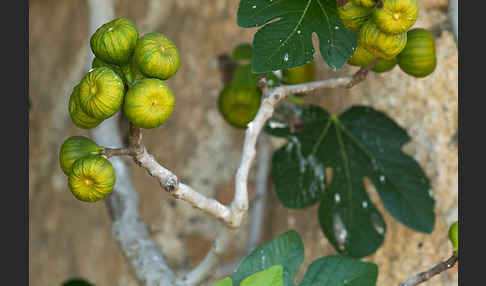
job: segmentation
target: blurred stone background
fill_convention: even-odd
[[[59,167],[58,156],[60,145],[69,136],[90,134],[72,125],[66,106],[72,88],[71,81],[79,81],[83,74],[70,80],[71,71],[84,62],[83,47],[89,46],[87,2],[83,0],[31,0],[29,16],[30,28],[30,95],[32,102],[30,114],[29,180],[30,226],[29,247],[30,251],[29,280],[32,286],[58,285],[72,277],[83,277],[98,285],[138,285],[111,234],[111,223],[104,203],[85,204],[74,199],[67,187],[67,179]],[[365,104],[385,112],[407,130],[412,140],[404,149],[421,164],[431,181],[436,202],[436,226],[431,234],[417,233],[398,223],[383,208],[371,185],[368,190],[385,217],[388,227],[384,244],[375,254],[365,258],[379,266],[378,286],[394,285],[450,256],[451,249],[447,236],[448,226],[458,217],[458,151],[457,147],[458,97],[458,52],[446,14],[447,0],[420,0],[420,16],[415,26],[431,29],[436,37],[438,65],[434,73],[423,79],[410,78],[398,68],[386,74],[370,74],[366,81],[349,90],[343,88],[315,91],[308,99],[337,114],[355,104]],[[181,56],[181,68],[168,82],[176,97],[176,106],[171,119],[160,128],[144,132],[144,139],[150,152],[184,181],[203,193],[225,201],[232,200],[233,178],[240,159],[243,131],[234,129],[224,122],[217,110],[217,98],[222,86],[217,59],[218,54],[229,53],[238,43],[251,42],[256,29],[243,29],[236,25],[237,0],[223,1],[164,0],[155,31],[166,34],[179,48]],[[170,265],[174,268],[186,269],[197,264],[209,249],[212,235],[221,225],[199,211],[166,195],[155,180],[132,162],[128,161],[140,200],[141,217],[151,226],[153,237],[160,245]],[[314,259],[335,253],[320,229],[317,218],[317,206],[302,210],[289,210],[281,207],[270,187],[262,243],[290,229],[295,229],[302,236],[307,255],[297,279]],[[146,15],[149,1],[117,0],[115,9],[116,17],[129,17],[139,27]],[[422,285],[439,286],[458,285],[457,266]],[[318,79],[353,73],[357,68],[346,66],[338,72],[330,71],[318,53]],[[224,260],[229,261],[238,257],[248,233],[246,223],[240,231],[241,237]],[[275,147],[282,143],[274,140]]]

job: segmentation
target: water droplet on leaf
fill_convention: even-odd
[[[338,246],[341,251],[345,249],[345,245],[347,241],[347,230],[346,230],[342,221],[339,215],[335,214],[333,218],[333,226],[335,234],[336,239],[338,244]]]
[[[289,56],[287,52],[284,56],[284,61],[287,62],[289,58]]]
[[[381,235],[383,235],[385,231],[385,227],[384,223],[381,218],[380,218],[378,214],[374,213],[371,216],[371,221],[373,225],[373,226],[377,232]]]
[[[381,183],[384,183],[385,181],[385,176],[384,175],[380,175],[379,179]]]
[[[338,203],[339,203],[341,199],[339,193],[336,193],[335,196],[335,202]]]

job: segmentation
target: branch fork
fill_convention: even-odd
[[[211,249],[204,260],[196,268],[181,277],[183,278],[174,280],[175,285],[197,285],[209,276],[219,260],[220,254],[226,250],[246,216],[249,206],[247,185],[249,172],[256,153],[257,139],[267,120],[272,116],[277,105],[288,96],[295,93],[306,93],[321,88],[333,88],[347,85],[355,81],[356,77],[347,76],[295,85],[278,86],[270,89],[264,77],[259,80],[259,84],[262,91],[262,103],[253,121],[248,124],[245,135],[241,159],[235,178],[235,191],[234,200],[228,205],[224,205],[215,199],[206,197],[189,186],[180,182],[175,174],[163,166],[147,151],[142,139],[142,129],[130,124],[129,137],[129,146],[125,148],[105,148],[101,153],[107,157],[126,155],[132,157],[138,166],[145,168],[149,174],[159,181],[161,187],[175,198],[188,202],[191,206],[204,212],[223,222],[226,226],[216,238]],[[360,76],[358,82],[366,77]]]

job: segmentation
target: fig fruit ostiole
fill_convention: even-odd
[[[79,200],[86,202],[95,202],[104,198],[109,195],[112,191],[116,181],[116,175],[113,167],[109,160],[102,157],[88,156],[90,157],[84,157],[77,160],[73,163],[71,174],[69,175],[68,182],[69,187],[73,195]]]

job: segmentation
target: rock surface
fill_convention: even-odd
[[[31,0],[30,6],[30,92],[33,107],[30,114],[29,181],[30,217],[29,255],[30,285],[58,285],[72,277],[83,277],[98,285],[137,285],[130,269],[112,236],[110,220],[103,202],[88,204],[75,200],[67,188],[67,180],[58,165],[59,146],[69,136],[90,134],[71,123],[67,110],[67,103],[73,84],[81,79],[82,72],[70,79],[71,71],[84,61],[83,49],[89,42],[87,19],[89,15],[85,1]],[[410,276],[426,269],[451,255],[447,235],[448,225],[457,219],[458,191],[458,153],[457,146],[458,86],[457,49],[444,12],[448,1],[420,1],[423,8],[416,26],[430,28],[436,35],[438,66],[433,74],[423,79],[413,79],[396,68],[385,75],[372,74],[361,84],[351,89],[322,90],[314,92],[309,99],[338,114],[353,104],[365,104],[385,112],[407,130],[413,140],[404,149],[417,159],[431,180],[436,201],[436,227],[430,235],[414,232],[395,221],[378,205],[385,215],[388,228],[384,246],[366,260],[377,263],[380,271],[378,285],[396,285]],[[199,1],[163,1],[163,14],[171,19],[160,19],[155,31],[163,33],[176,44],[182,56],[180,71],[167,82],[177,98],[173,117],[162,127],[144,132],[144,139],[150,152],[183,180],[204,194],[227,200],[239,160],[244,132],[227,125],[218,113],[216,103],[222,84],[217,64],[217,55],[230,52],[238,43],[251,42],[255,29],[242,29],[235,24],[238,1],[217,0],[206,6]],[[149,224],[170,265],[175,268],[192,267],[202,259],[220,225],[208,216],[166,195],[155,180],[131,161],[126,161],[132,166],[134,183],[140,198],[141,217]],[[335,253],[319,228],[315,207],[303,210],[288,210],[279,205],[273,190],[269,190],[269,197],[263,243],[291,228],[297,230],[303,238],[306,254],[303,270],[316,258]],[[130,17],[137,26],[142,23],[149,1],[116,0],[116,16]],[[422,285],[457,285],[457,267]],[[338,72],[330,71],[320,57],[317,61],[320,79],[354,72],[356,68],[346,67]],[[232,262],[244,246],[244,239],[238,239],[225,259]],[[248,221],[240,231],[241,237],[247,237]]]

